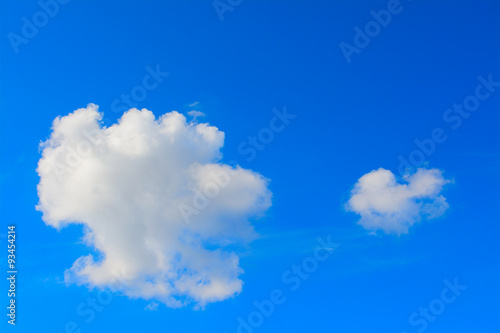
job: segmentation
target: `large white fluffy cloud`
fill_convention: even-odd
[[[268,188],[268,180],[254,172],[220,163],[225,134],[215,127],[194,121],[188,122],[184,116],[174,111],[157,118],[148,110],[131,109],[122,116],[118,123],[106,128],[100,124],[101,115],[96,105],[91,105],[54,120],[50,138],[41,144],[42,154],[37,170],[40,180],[38,187],[39,202],[37,209],[43,213],[43,221],[48,225],[59,229],[70,223],[83,224],[85,232],[84,240],[94,250],[92,254],[78,258],[65,273],[66,282],[117,290],[130,297],[157,300],[174,307],[192,303],[203,306],[208,303],[226,299],[240,293],[242,286],[239,252],[257,235],[250,221],[262,215],[271,206],[271,194]]]
[[[414,224],[424,219],[431,219],[440,216],[447,210],[448,206],[445,198],[440,194],[444,185],[450,182],[444,178],[440,170],[419,168],[414,174],[405,175],[403,183],[398,183],[394,174],[388,170],[380,168],[364,175],[358,180],[351,192],[351,196],[346,205],[347,210],[358,213],[361,217],[358,223],[367,230],[375,231],[380,230],[389,234],[399,234],[408,233],[409,228]]]

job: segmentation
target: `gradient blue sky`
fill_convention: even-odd
[[[82,332],[237,332],[238,316],[245,318],[255,309],[252,301],[268,299],[273,288],[283,290],[287,299],[255,332],[299,332],[323,330],[330,332],[418,332],[407,320],[411,314],[440,296],[446,278],[469,286],[428,328],[427,332],[494,332],[500,330],[499,208],[500,164],[500,87],[455,130],[442,118],[446,110],[475,92],[479,75],[500,82],[500,4],[496,1],[401,1],[402,10],[347,64],[339,45],[342,41],[352,45],[356,26],[363,28],[372,18],[369,11],[387,8],[388,1],[243,1],[220,20],[211,1],[68,1],[16,54],[6,34],[21,34],[23,16],[30,19],[40,8],[36,1],[1,1],[0,83],[1,165],[1,235],[6,233],[8,223],[18,225],[18,323],[13,329],[2,314],[1,331],[63,333],[67,322],[74,321]],[[59,231],[45,225],[36,209],[38,176],[35,170],[40,156],[37,145],[49,136],[52,119],[92,103],[98,104],[108,126],[122,115],[112,111],[112,102],[141,83],[149,65],[171,74],[138,105],[158,115],[174,110],[185,113],[193,108],[188,105],[198,100],[197,110],[206,113],[205,121],[225,132],[224,161],[234,160],[272,180],[273,204],[265,217],[254,224],[263,238],[251,243],[248,253],[241,259],[243,291],[232,299],[208,305],[204,310],[171,309],[161,304],[155,312],[144,309],[150,302],[118,295],[89,323],[75,312],[80,303],[97,294],[83,286],[65,286],[63,274],[77,258],[90,252],[81,242],[82,227],[71,226]],[[373,235],[355,223],[360,217],[343,209],[358,178],[380,166],[397,174],[400,154],[406,158],[417,148],[413,140],[429,138],[434,128],[442,128],[448,137],[426,160],[428,167],[442,169],[446,178],[455,180],[443,192],[450,206],[444,217],[416,224],[407,235]],[[339,247],[294,293],[282,280],[282,274],[311,255],[318,237],[329,236]],[[238,152],[238,145],[270,123],[273,108],[283,109],[298,116],[250,162]],[[1,265],[6,270],[5,238],[1,238]],[[3,306],[9,300],[2,290]]]

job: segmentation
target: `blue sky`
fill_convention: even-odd
[[[316,330],[335,332],[498,332],[499,254],[500,114],[500,83],[499,2],[401,0],[400,5],[390,1],[236,1],[222,3],[232,8],[219,15],[211,1],[70,1],[62,5],[26,39],[22,25],[44,17],[39,2],[10,0],[1,2],[1,149],[2,267],[6,268],[7,225],[16,224],[17,237],[16,328],[9,324],[3,314],[2,332],[129,332],[162,330],[172,332],[298,332]],[[42,221],[42,212],[37,211],[39,175],[36,170],[41,156],[40,142],[50,139],[53,120],[94,103],[103,114],[103,126],[111,127],[123,114],[122,94],[148,94],[131,101],[159,116],[174,110],[190,119],[189,110],[204,112],[196,121],[216,126],[224,135],[221,164],[232,161],[267,178],[273,204],[249,219],[260,237],[237,248],[243,288],[232,297],[208,303],[200,310],[194,301],[180,308],[172,308],[154,298],[148,300],[119,290],[104,294],[97,288],[65,282],[65,273],[79,257],[100,252],[82,241],[85,229],[80,222],[58,230]],[[419,167],[442,172],[434,177],[444,181],[426,201],[445,196],[448,207],[434,219],[397,206],[390,209],[417,221],[405,233],[381,228],[372,231],[359,221],[370,208],[345,208],[360,177],[380,168],[390,171],[401,183],[400,156],[407,160],[425,157]],[[339,45],[344,42],[355,47],[355,26],[364,29],[374,18],[370,11],[379,12],[394,7],[390,20],[347,60]],[[249,138],[263,132],[283,109],[294,117],[249,159]],[[268,303],[274,290],[283,292],[271,315],[256,314],[263,322],[251,327],[248,316],[259,311],[253,301]],[[317,263],[308,276],[290,283],[294,264]],[[415,142],[431,139],[436,128],[442,141],[425,155]],[[446,111],[466,101],[479,101],[472,112]],[[324,262],[316,259],[317,237],[335,244],[323,249]],[[443,302],[443,291],[456,281],[467,289],[444,293],[454,301]],[[87,299],[104,300],[104,295],[112,301],[92,311]],[[440,313],[427,318],[418,309],[432,306]],[[8,285],[4,279],[3,304],[8,305]],[[380,193],[357,191],[362,198]],[[12,42],[12,33],[24,39],[22,43]],[[156,71],[158,80],[144,78]],[[385,218],[376,206],[371,211]],[[250,326],[243,328],[239,316]]]

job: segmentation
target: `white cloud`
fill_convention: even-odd
[[[367,230],[380,230],[389,234],[397,234],[408,233],[409,227],[422,220],[435,218],[443,214],[449,208],[446,200],[440,193],[444,185],[450,182],[443,177],[441,170],[419,168],[414,174],[404,176],[404,182],[399,184],[391,171],[380,168],[364,175],[358,180],[353,189],[349,200],[346,205],[347,210],[358,213],[361,217],[358,223]]]
[[[193,117],[194,121],[195,120],[199,117],[202,117],[206,115],[203,112],[195,110],[192,110],[187,113],[189,116]]]
[[[45,224],[59,229],[71,223],[84,225],[84,240],[100,254],[96,257],[89,255],[78,258],[70,269],[65,272],[65,282],[118,290],[129,296],[159,301],[173,307],[182,306],[191,302],[201,305],[230,298],[242,290],[238,252],[257,235],[249,219],[262,215],[271,206],[271,194],[267,187],[269,181],[255,172],[219,163],[225,134],[209,124],[188,123],[184,116],[174,111],[163,115],[158,119],[148,110],[131,109],[122,116],[118,123],[107,128],[100,125],[101,116],[96,105],[90,104],[87,108],[79,109],[68,115],[54,120],[50,138],[41,144],[42,154],[37,171],[40,177],[38,188],[39,202],[37,209],[42,211]],[[211,197],[209,203],[190,216],[190,223],[186,223],[179,206],[193,206],[193,199],[198,193],[207,193],[207,186],[214,186],[214,179],[229,172],[231,176],[228,183],[221,187],[217,196]]]

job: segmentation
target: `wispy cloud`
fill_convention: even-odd
[[[149,303],[145,308],[145,310],[153,311],[157,311],[159,306],[159,303],[152,301],[154,302]]]
[[[202,117],[206,115],[202,112],[196,110],[192,110],[187,113],[189,116],[193,117],[193,120],[196,120],[198,117]]]

